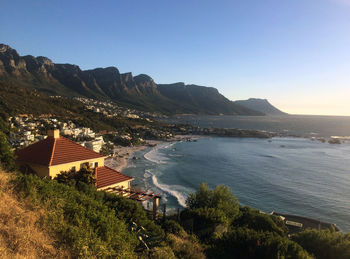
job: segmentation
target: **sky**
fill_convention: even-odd
[[[167,83],[182,82],[214,87],[231,100],[247,99],[251,97],[268,99],[271,103],[286,112],[296,114],[350,115],[350,0],[183,0],[101,0],[97,1],[35,0],[0,0],[0,43],[8,44],[22,55],[47,56],[56,63],[70,63],[78,65],[83,69],[90,69],[98,67],[116,66],[121,72],[131,72],[135,75],[142,73],[150,75],[156,83]]]

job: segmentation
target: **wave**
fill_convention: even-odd
[[[175,143],[176,142],[173,142],[163,147],[164,148],[166,149],[173,146]]]
[[[175,197],[180,205],[183,207],[186,207],[186,200],[185,196],[181,193],[177,191],[172,189],[174,187],[164,184],[160,184],[158,181],[157,177],[153,174],[152,175],[152,181],[155,186],[165,192]]]
[[[152,176],[153,174],[149,171],[151,170],[145,170],[144,177],[144,178],[148,178]]]
[[[166,157],[160,153],[159,154],[159,149],[167,147],[164,145],[160,145],[150,150],[150,151],[145,154],[144,153],[144,158],[147,159],[147,160],[157,164],[166,164],[167,159],[168,161],[167,157]]]

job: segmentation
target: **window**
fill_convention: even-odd
[[[98,166],[98,162],[95,162],[95,168],[99,167]]]
[[[76,167],[74,165],[71,170],[72,172],[76,172]]]

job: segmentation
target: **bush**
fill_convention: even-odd
[[[166,233],[169,233],[177,235],[182,235],[184,231],[180,224],[173,220],[166,220],[162,225],[162,227]]]
[[[186,210],[181,213],[181,220],[184,222],[192,222],[189,224],[187,224],[187,230],[192,231],[203,240],[205,240],[212,237],[213,234],[215,234],[216,230],[220,225],[225,226],[227,220],[226,216],[224,212],[220,210],[212,208],[197,208],[199,209]]]
[[[300,245],[311,254],[315,255],[317,259],[321,259],[334,258],[341,259],[350,258],[350,234],[345,235],[342,233],[336,232],[332,232],[328,230],[320,230],[322,231],[314,230],[307,230],[292,236],[292,239]]]
[[[224,234],[222,238],[214,240],[211,247],[208,251],[209,258],[232,258],[233,254],[237,258],[243,259],[244,258],[255,258],[278,259],[286,258],[295,259],[307,259],[312,258],[307,252],[302,249],[302,247],[285,237],[282,237],[274,233],[268,232],[257,232],[257,231],[245,228],[238,228]]]
[[[6,135],[2,132],[0,130],[0,163],[1,167],[7,171],[13,171],[16,169],[14,155],[9,145]]]
[[[96,183],[96,177],[93,169],[92,169],[88,166],[84,166],[78,171],[71,171],[73,170],[68,171],[64,171],[57,175],[54,179],[55,180],[60,183],[66,183],[64,184],[74,185],[80,182],[93,185]]]
[[[188,259],[204,259],[205,257],[202,246],[198,243],[199,242],[190,236],[186,236],[180,237],[176,235],[170,233],[167,237],[167,242],[171,248],[177,258]]]
[[[229,220],[233,220],[237,216],[239,211],[239,207],[237,198],[233,195],[230,189],[226,186],[222,185],[218,185],[214,190],[209,188],[207,184],[202,183],[199,187],[195,193],[191,193],[186,200],[186,204],[189,209],[208,208],[212,208],[220,210],[224,212],[226,216]]]
[[[123,220],[116,218],[116,211],[105,205],[101,200],[97,200],[92,196],[87,195],[77,190],[72,186],[61,184],[56,181],[47,180],[43,180],[36,176],[20,174],[15,181],[16,189],[23,195],[32,199],[35,204],[44,207],[48,213],[44,223],[47,229],[56,236],[60,240],[61,244],[69,249],[74,257],[108,257],[129,258],[136,257],[134,252],[139,243],[135,235],[128,230],[128,224]]]
[[[202,183],[195,193],[191,193],[186,200],[187,209],[181,213],[181,219],[188,230],[192,231],[203,240],[206,240],[214,235],[219,235],[223,233],[230,224],[237,216],[239,212],[239,207],[237,198],[233,195],[228,187],[223,185],[216,186],[216,189],[210,189],[206,183]]]
[[[240,214],[238,218],[232,223],[232,227],[243,227],[253,229],[257,231],[267,231],[276,233],[283,236],[287,233],[287,228],[284,223],[279,217],[262,213],[260,211],[247,207],[241,207],[240,210]]]

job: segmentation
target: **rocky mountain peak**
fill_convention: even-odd
[[[40,56],[36,57],[36,58],[40,64],[46,65],[53,66],[54,64],[49,58],[41,56]]]
[[[1,53],[6,52],[13,50],[10,46],[4,44],[0,44],[0,51]]]
[[[146,83],[151,82],[149,83],[154,83],[154,80],[149,76],[145,74],[140,74],[134,77],[135,82],[140,83]]]

